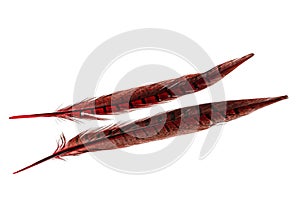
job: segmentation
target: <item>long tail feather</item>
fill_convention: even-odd
[[[176,99],[176,98],[202,90],[209,86],[213,85],[254,55],[253,53],[237,59],[231,60],[219,65],[204,73],[200,74],[192,74],[177,78],[159,82],[154,84],[129,89],[120,91],[97,98],[88,99],[65,108],[60,109],[56,112],[50,113],[34,114],[13,116],[8,119],[32,118],[37,117],[57,117],[69,119],[71,120],[75,118],[94,119],[93,114],[102,115],[114,114],[123,112],[137,108],[142,108]],[[114,106],[110,105],[113,101]],[[101,117],[100,119],[105,119],[105,117]]]
[[[206,129],[218,123],[230,121],[249,114],[256,110],[277,102],[288,98],[288,95],[278,97],[251,99],[237,100],[204,104],[178,109],[161,114],[159,114],[141,121],[137,121],[127,124],[123,127],[114,126],[110,126],[105,129],[97,130],[93,130],[79,134],[67,142],[63,136],[62,136],[57,148],[53,154],[20,170],[13,173],[15,174],[35,166],[48,160],[54,158],[59,158],[65,156],[79,155],[86,152],[91,151],[109,150],[113,149],[126,147],[130,146],[167,138],[199,131]],[[215,119],[211,116],[212,111],[217,112],[222,112],[214,109],[217,109],[225,104],[226,105],[225,116],[217,115]],[[160,121],[162,115],[167,115],[166,121]],[[150,126],[143,126],[148,123],[150,119],[154,121]],[[180,123],[184,123],[184,128],[179,130]],[[180,113],[182,109],[185,113]],[[134,126],[135,124],[139,124],[139,126]],[[199,121],[195,121],[195,119],[199,119]],[[149,134],[146,138],[145,135]]]

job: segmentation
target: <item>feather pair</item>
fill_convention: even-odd
[[[78,155],[86,152],[90,152],[116,149],[163,139],[176,136],[197,132],[208,128],[219,123],[231,121],[266,106],[287,98],[287,96],[282,96],[278,97],[237,100],[210,103],[181,108],[172,110],[165,113],[159,113],[153,116],[131,122],[113,124],[107,127],[102,127],[98,129],[85,131],[79,134],[67,142],[63,134],[57,148],[53,154],[14,173],[18,173],[53,158],[60,158],[66,156]],[[72,120],[77,119],[108,119],[111,114],[119,114],[130,111],[134,109],[143,108],[173,100],[182,96],[200,91],[216,83],[255,54],[249,54],[243,57],[229,61],[219,65],[204,73],[190,74],[178,78],[167,80],[152,84],[120,91],[107,95],[96,98],[86,100],[51,113],[12,116],[10,119],[39,117],[58,117]]]

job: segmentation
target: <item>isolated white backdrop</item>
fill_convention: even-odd
[[[88,199],[101,198],[160,199],[164,198],[211,199],[263,199],[299,199],[300,171],[300,137],[298,129],[299,95],[297,72],[299,65],[299,32],[297,1],[253,1],[249,2],[233,1],[212,1],[208,2],[188,1],[179,3],[175,1],[154,1],[149,2],[133,1],[112,1],[108,2],[88,1],[52,1],[48,3],[37,1],[12,1],[0,3],[0,67],[1,102],[0,127],[1,140],[0,151],[0,193],[1,199],[29,198],[34,199]],[[58,160],[52,160],[15,176],[10,173],[53,152],[59,135],[63,130],[68,138],[74,135],[76,129],[72,122],[59,123],[54,119],[40,119],[8,120],[9,116],[17,114],[53,111],[61,104],[66,105],[72,103],[74,84],[80,68],[86,58],[99,44],[117,34],[134,29],[151,27],[168,29],[184,34],[202,46],[216,64],[253,52],[255,56],[225,78],[223,82],[227,99],[237,99],[276,96],[288,94],[290,98],[258,111],[248,116],[226,124],[216,149],[204,160],[198,160],[199,152],[207,131],[199,132],[190,150],[176,163],[163,171],[146,175],[129,175],[116,172],[101,165],[88,154],[70,158],[65,162]],[[200,96],[207,93],[201,91]]]

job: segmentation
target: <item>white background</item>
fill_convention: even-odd
[[[187,1],[179,3],[174,1],[146,1],[111,1],[107,2],[91,1],[52,1],[46,4],[39,1],[0,1],[0,73],[1,97],[0,132],[1,136],[0,155],[0,199],[7,199],[132,199],[250,199],[299,199],[300,171],[300,135],[298,130],[299,104],[300,99],[298,86],[299,52],[299,8],[296,1],[211,1],[204,3],[197,1]],[[72,122],[59,123],[54,119],[39,119],[7,120],[10,115],[54,111],[61,103],[65,106],[71,103],[76,77],[84,60],[96,47],[106,40],[120,33],[139,28],[160,28],[169,29],[183,34],[192,39],[202,46],[216,64],[253,52],[255,56],[225,78],[223,82],[227,99],[237,99],[289,95],[289,99],[260,110],[248,116],[226,124],[216,149],[205,160],[198,160],[200,148],[208,131],[199,132],[195,141],[187,153],[177,162],[166,169],[153,174],[141,175],[131,175],[119,173],[100,164],[87,154],[70,158],[65,162],[58,160],[52,160],[16,175],[12,175],[13,171],[52,153],[56,147],[55,141],[66,126],[73,126]],[[70,132],[65,134],[69,138],[77,132]]]

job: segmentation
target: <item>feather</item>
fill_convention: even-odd
[[[261,108],[282,100],[289,98],[286,96],[280,96],[278,97],[237,100],[203,104],[194,106],[186,107],[155,115],[153,117],[135,121],[135,122],[119,125],[115,124],[104,128],[82,132],[67,142],[63,135],[61,136],[56,149],[53,154],[14,173],[15,174],[30,168],[48,160],[54,158],[60,158],[66,156],[72,156],[81,154],[87,152],[116,149],[144,143],[190,133],[201,131],[219,123],[230,121],[249,114]],[[166,120],[160,120],[166,115]]]
[[[80,118],[81,119],[106,119],[105,117],[95,118],[94,114],[99,115],[119,114],[123,112],[127,112],[132,109],[148,107],[155,104],[164,103],[167,101],[173,100],[179,97],[202,90],[209,86],[213,85],[255,54],[252,53],[238,59],[231,60],[219,65],[204,73],[190,74],[178,78],[167,80],[152,84],[120,91],[107,95],[96,98],[89,98],[73,105],[58,110],[52,113],[46,113],[25,115],[11,116],[10,119],[12,119],[42,117],[58,117],[73,120]]]

